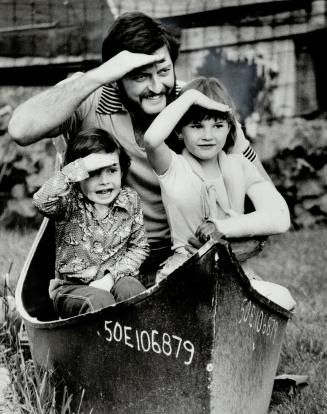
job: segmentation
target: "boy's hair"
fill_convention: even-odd
[[[68,142],[68,144],[65,156],[65,165],[77,159],[82,158],[92,153],[109,153],[118,152],[119,159],[122,176],[122,184],[124,184],[130,163],[130,158],[115,137],[105,130],[96,128],[92,128],[80,131]]]
[[[134,53],[139,53],[152,54],[161,47],[167,46],[173,65],[178,57],[179,48],[180,44],[176,37],[158,21],[140,12],[129,12],[121,15],[113,24],[110,28],[108,33],[103,42],[102,49],[102,61],[105,62],[123,50],[127,50]]]
[[[230,112],[222,112],[210,110],[196,105],[194,105],[187,111],[179,122],[176,128],[178,132],[185,126],[193,122],[200,122],[206,119],[226,120],[229,124],[230,128],[223,150],[226,151],[235,144],[236,136],[236,129],[235,106],[229,94],[226,89],[218,79],[211,77],[199,77],[187,83],[182,89],[181,94],[191,89],[194,89],[199,91],[208,97],[218,102],[228,105],[233,110]]]

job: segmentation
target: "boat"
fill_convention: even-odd
[[[34,363],[39,368],[45,368],[57,373],[64,382],[73,398],[73,407],[81,407],[82,413],[111,414],[260,414],[267,413],[280,354],[283,337],[291,312],[269,300],[253,289],[239,262],[260,250],[262,242],[231,243],[213,236],[191,258],[162,281],[127,301],[89,313],[65,319],[58,319],[48,295],[49,280],[54,276],[55,249],[54,240],[54,224],[49,219],[44,219],[23,268],[16,290],[17,307],[24,321]]]

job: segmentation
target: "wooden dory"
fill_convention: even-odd
[[[210,240],[194,256],[162,282],[128,301],[88,314],[61,320],[56,318],[48,292],[49,279],[53,277],[55,256],[53,224],[45,219],[29,254],[16,289],[17,305],[26,327],[32,354],[36,366],[54,370],[64,380],[77,405],[84,390],[82,405],[84,414],[92,411],[98,414],[198,414],[202,413],[219,414],[263,414],[267,412],[280,353],[283,336],[290,313],[254,291],[227,242]]]

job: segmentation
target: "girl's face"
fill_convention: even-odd
[[[228,121],[218,119],[210,118],[200,121],[192,122],[186,125],[182,129],[182,134],[185,146],[189,153],[190,153],[201,161],[207,161],[216,158],[218,153],[221,151],[225,144],[230,128]]]
[[[122,173],[120,165],[118,152],[116,151],[111,153],[108,165],[106,167],[90,172],[90,177],[80,182],[80,188],[84,196],[94,203],[96,207],[107,206],[116,198],[121,188]]]

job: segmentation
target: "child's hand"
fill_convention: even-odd
[[[215,110],[221,112],[228,112],[232,110],[229,106],[209,98],[202,93],[196,90],[192,89],[191,89],[187,91],[182,95],[180,96],[186,95],[188,100],[189,98],[190,100],[190,104],[193,105],[197,105],[209,110]]]
[[[90,286],[110,292],[114,284],[114,282],[113,277],[109,274],[108,274],[102,278],[91,282],[89,285]]]
[[[113,153],[104,154],[102,153],[92,153],[83,158],[84,165],[87,171],[90,172],[112,165],[115,160],[113,158]]]
[[[196,253],[198,249],[200,249],[203,245],[205,243],[198,241],[200,240],[195,237],[192,237],[188,239],[188,243],[190,244],[184,246],[187,251],[192,254]]]
[[[216,226],[213,222],[207,221],[199,225],[196,231],[195,235],[200,241],[204,243],[209,240],[211,234],[219,232],[220,233],[219,228],[218,230]],[[224,234],[222,233],[221,233],[222,235]]]

